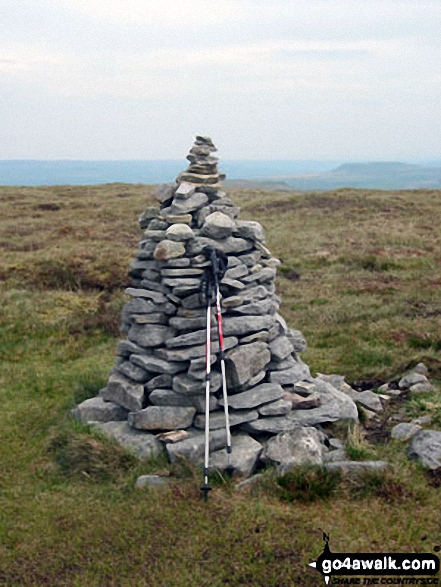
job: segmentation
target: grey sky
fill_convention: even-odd
[[[182,158],[196,133],[211,134],[224,158],[325,159],[406,159],[441,158],[441,0],[207,0],[0,0],[0,158],[78,158],[91,159]]]

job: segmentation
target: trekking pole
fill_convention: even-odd
[[[206,299],[207,305],[206,312],[206,347],[205,351],[206,367],[206,372],[205,379],[206,383],[205,392],[205,444],[204,467],[204,484],[201,490],[204,496],[204,501],[207,501],[209,492],[211,488],[208,483],[209,477],[209,439],[210,427],[209,418],[210,396],[211,364],[211,291],[211,287],[209,283],[207,283]]]
[[[232,452],[232,448],[230,428],[229,417],[229,410],[227,388],[225,362],[225,354],[223,333],[221,308],[220,303],[220,294],[218,281],[216,278],[216,301],[217,321],[219,344],[219,354],[221,367],[222,383],[225,418],[227,446],[226,448],[228,457],[228,470],[231,466],[230,461],[230,456]]]

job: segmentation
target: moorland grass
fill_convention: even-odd
[[[331,535],[331,548],[337,552],[430,551],[441,542],[441,528],[435,512],[439,509],[439,490],[418,465],[407,460],[405,443],[394,442],[372,446],[353,433],[351,448],[392,462],[388,476],[372,477],[356,485],[342,481],[327,500],[286,500],[269,474],[265,485],[243,493],[233,490],[231,482],[218,480],[207,505],[200,498],[198,471],[175,466],[176,481],[164,491],[136,490],[133,483],[140,473],[170,473],[165,461],[140,463],[127,456],[120,448],[70,420],[68,413],[75,403],[94,395],[104,385],[113,364],[126,275],[140,236],[136,220],[142,210],[153,203],[150,186],[114,184],[103,186],[36,188],[0,188],[0,329],[1,343],[0,402],[0,584],[12,586],[240,586],[282,587],[324,584],[322,578],[306,565],[322,551],[322,531]],[[408,367],[424,360],[435,383],[441,379],[440,343],[441,321],[441,220],[439,206],[441,192],[381,192],[349,190],[309,194],[237,190],[230,195],[242,209],[241,217],[260,221],[266,229],[268,247],[283,262],[276,286],[284,301],[280,310],[290,326],[302,330],[310,346],[304,356],[312,371],[345,374],[348,381],[376,382],[396,378]],[[434,393],[402,402],[409,416],[431,413],[435,427],[441,427],[441,397],[438,384]]]

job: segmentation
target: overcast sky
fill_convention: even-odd
[[[0,0],[0,158],[85,159],[184,158],[196,133],[211,134],[222,158],[263,159],[440,159],[441,150],[441,0]]]

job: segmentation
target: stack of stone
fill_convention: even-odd
[[[228,268],[220,284],[222,301],[231,430],[233,434],[233,459],[241,454],[251,455],[241,473],[250,473],[263,448],[262,441],[270,436],[304,425],[300,409],[323,410],[322,400],[337,391],[322,381],[322,398],[317,396],[317,388],[312,402],[293,401],[293,392],[301,400],[313,393],[304,382],[312,381],[308,367],[299,357],[306,344],[300,332],[289,329],[278,312],[281,301],[275,291],[276,269],[279,263],[266,247],[263,228],[258,222],[238,220],[239,210],[221,189],[214,144],[209,137],[198,136],[187,158],[190,162],[188,169],[179,175],[175,185],[161,186],[155,195],[160,205],[145,210],[139,220],[143,233],[135,259],[130,268],[131,286],[125,292],[132,298],[123,308],[122,329],[128,339],[119,342],[116,365],[99,397],[85,402],[76,409],[77,416],[84,421],[99,421],[101,430],[128,445],[147,444],[155,454],[164,444],[171,461],[181,455],[197,461],[202,457],[204,444],[206,308],[200,297],[201,279],[208,262],[202,252],[208,244],[228,255]],[[210,418],[212,463],[221,468],[226,463],[225,446],[225,422],[221,388],[221,375],[216,353],[218,349],[216,324],[213,318],[213,338]],[[329,420],[335,420],[346,414],[356,419],[355,404],[334,411]],[[349,398],[341,393],[343,403]]]

